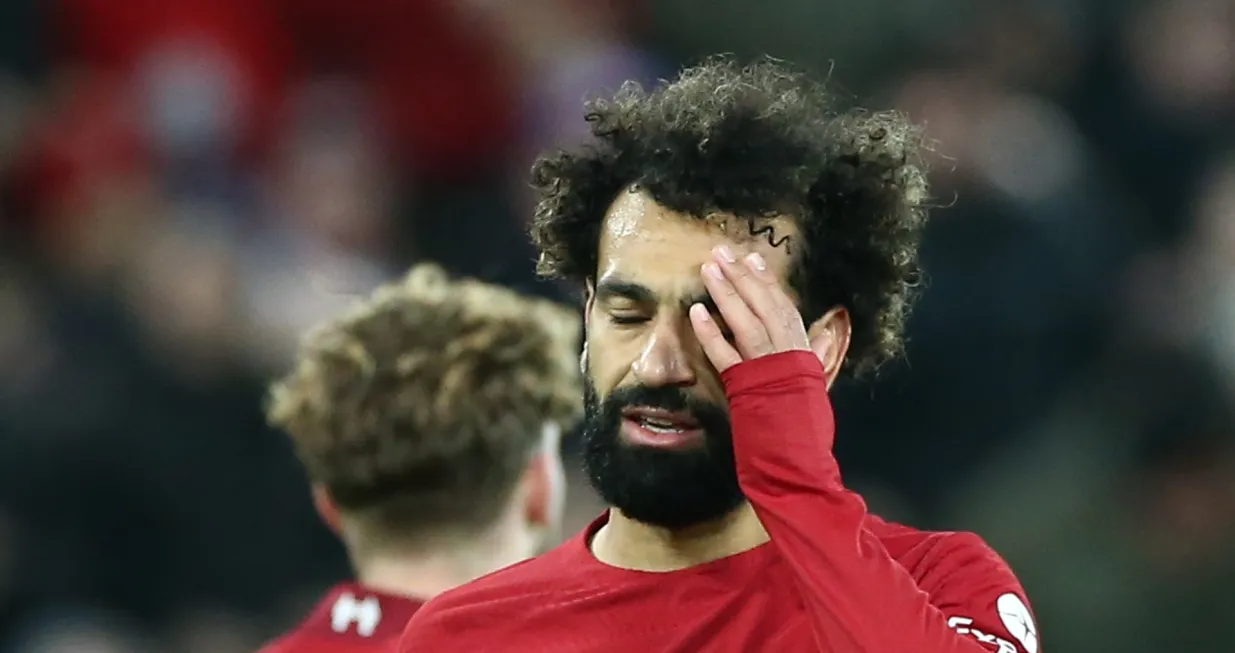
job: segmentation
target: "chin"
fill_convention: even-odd
[[[678,388],[622,388],[601,401],[591,384],[585,385],[585,418],[582,426],[583,462],[590,484],[607,503],[635,521],[670,529],[680,529],[714,521],[732,512],[745,501],[738,482],[729,423],[723,407],[691,397]]]
[[[591,485],[605,501],[631,519],[651,525],[672,529],[685,528],[720,519],[741,505],[746,500],[739,487],[735,468],[723,455],[719,456],[703,444],[686,449],[669,449],[654,446],[630,445],[614,437],[606,440],[585,442],[584,465]]]
[[[657,508],[641,510],[636,506],[625,508],[617,507],[626,517],[643,524],[673,531],[685,530],[702,525],[718,521],[733,513],[742,505],[744,499],[740,494],[721,503],[712,502],[708,504],[667,510]]]

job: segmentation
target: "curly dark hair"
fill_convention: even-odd
[[[853,330],[845,372],[858,377],[901,353],[903,328],[919,282],[918,247],[927,216],[927,189],[921,132],[897,112],[840,111],[824,85],[779,61],[766,59],[744,66],[720,56],[683,71],[675,81],[663,83],[650,92],[630,81],[612,98],[588,102],[585,113],[596,142],[582,151],[558,151],[541,156],[533,166],[533,186],[539,197],[531,233],[541,252],[538,268],[542,275],[585,281],[596,275],[601,227],[609,206],[624,188],[639,187],[666,208],[702,219],[712,213],[729,214],[748,221],[753,235],[760,220],[777,214],[796,218],[803,243],[791,243],[796,262],[789,281],[802,300],[802,316],[808,325],[837,305],[850,313]],[[768,234],[773,245],[782,240]]]

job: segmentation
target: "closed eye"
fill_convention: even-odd
[[[610,314],[609,318],[612,323],[618,325],[633,325],[647,322],[650,318],[644,315],[638,314]]]

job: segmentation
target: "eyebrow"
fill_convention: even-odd
[[[596,290],[596,301],[605,301],[615,299],[626,299],[637,303],[654,304],[659,302],[659,295],[654,291],[646,286],[620,278],[610,277],[599,281]]]
[[[617,298],[626,299],[639,304],[657,304],[661,302],[660,294],[644,285],[618,277],[609,277],[599,282],[596,289],[596,300],[603,302]],[[712,314],[719,314],[717,307],[713,299],[706,291],[698,293],[682,298],[679,302],[680,308],[684,313],[688,311],[690,306],[696,303],[703,304]]]

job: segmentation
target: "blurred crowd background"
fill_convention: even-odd
[[[524,231],[531,201],[524,182],[531,158],[543,147],[576,145],[587,135],[580,102],[630,79],[653,81],[708,53],[773,54],[830,77],[842,102],[906,110],[935,140],[933,180],[940,205],[923,246],[930,283],[909,328],[908,357],[871,382],[839,389],[840,455],[848,482],[885,516],[927,528],[976,529],[1013,563],[1035,604],[1047,653],[1214,651],[1235,648],[1235,2],[1228,0],[21,0],[3,0],[0,11],[0,652],[242,653],[296,621],[322,588],[349,573],[340,547],[317,521],[289,445],[262,425],[263,384],[285,367],[300,332],[417,260],[438,260],[452,270],[574,303],[576,290],[536,280]],[[576,478],[570,529],[600,509]]]

